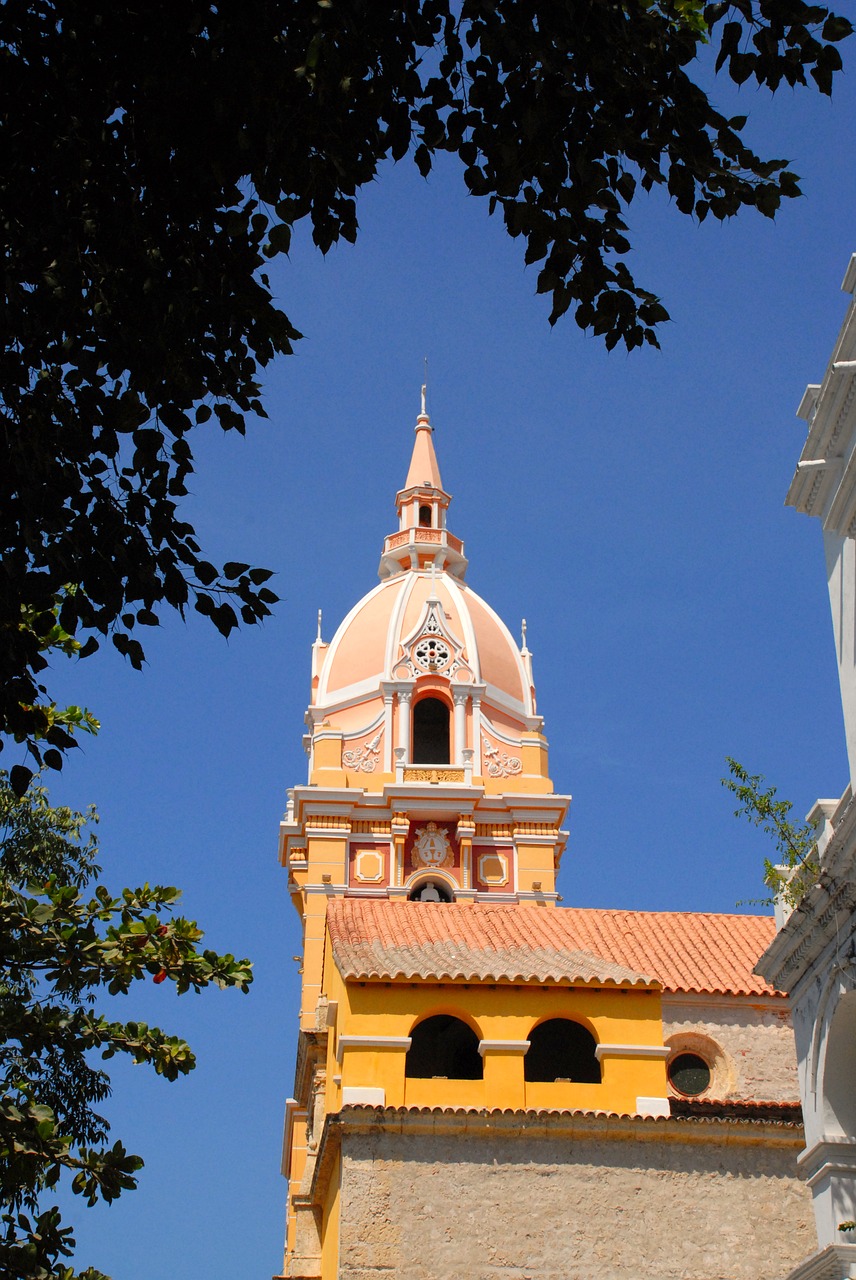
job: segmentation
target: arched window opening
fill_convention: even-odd
[[[479,1038],[468,1025],[454,1016],[443,1014],[427,1018],[413,1029],[410,1049],[406,1054],[405,1073],[406,1078],[442,1078],[472,1080],[483,1078],[483,1060],[479,1052]]]
[[[435,880],[429,879],[421,881],[412,888],[408,896],[410,901],[449,903],[453,901],[453,896],[451,891],[445,883],[439,879]]]
[[[412,762],[420,764],[448,764],[450,760],[450,715],[448,706],[438,698],[427,697],[416,703],[413,710],[413,739]]]
[[[823,1066],[824,1127],[827,1133],[851,1136],[856,1130],[856,1091],[853,1086],[853,1064],[856,1059],[856,991],[852,990],[845,993],[840,999],[831,1020]]]
[[[419,527],[431,527],[432,521],[432,510],[430,506],[426,505],[421,505],[419,508]]]
[[[530,1082],[554,1082],[564,1080],[580,1083],[601,1083],[601,1070],[595,1054],[596,1040],[584,1026],[565,1018],[554,1018],[539,1024],[529,1035],[530,1047],[524,1059],[524,1079]]]

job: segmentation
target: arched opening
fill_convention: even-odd
[[[454,900],[452,891],[442,878],[429,878],[421,880],[411,888],[408,897],[409,901],[450,903]]]
[[[435,697],[425,697],[415,704],[413,711],[413,729],[412,762],[419,764],[448,764],[450,760],[450,711],[446,703]]]
[[[823,1065],[824,1130],[827,1135],[843,1135],[851,1137],[856,1133],[856,1090],[854,1086],[854,1064],[856,1060],[856,991],[850,990],[839,999],[830,1023]]]
[[[432,508],[428,505],[420,505],[418,518],[420,527],[431,527],[432,521]]]
[[[596,1040],[584,1026],[565,1018],[554,1018],[541,1023],[529,1035],[530,1047],[524,1059],[524,1079],[530,1082],[552,1082],[564,1080],[581,1083],[601,1083],[601,1069],[595,1053]]]
[[[407,1078],[442,1078],[472,1080],[483,1079],[483,1060],[479,1052],[479,1038],[471,1028],[459,1018],[445,1014],[430,1017],[419,1023],[412,1031],[411,1046],[406,1055],[405,1074]]]

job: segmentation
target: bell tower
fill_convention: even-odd
[[[326,1062],[329,1038],[340,1012],[330,998],[328,910],[338,900],[461,911],[485,903],[551,911],[557,900],[555,878],[567,835],[562,828],[570,797],[555,794],[548,773],[547,744],[536,708],[531,655],[524,640],[519,647],[500,617],[467,585],[463,543],[446,526],[451,497],[443,487],[423,390],[409,467],[395,501],[399,528],[384,539],[379,569],[380,584],[360,599],[328,642],[319,631],[312,648],[311,697],[307,713],[308,783],[291,790],[280,838],[280,859],[288,874],[289,892],[303,924],[302,991],[296,1096],[289,1104],[286,1159],[290,1181],[286,1275],[321,1277],[321,1242],[326,1235],[317,1204],[306,1200],[315,1170],[320,1123],[332,1107],[366,1098],[386,1101],[390,1091],[380,1086],[346,1085],[340,1062],[332,1070]],[[352,1049],[344,1065],[357,1063]]]
[[[486,901],[551,906],[556,902],[555,876],[565,839],[560,827],[570,798],[554,794],[547,768],[547,744],[536,708],[531,655],[524,641],[519,647],[500,618],[467,584],[463,543],[446,527],[450,496],[443,488],[423,393],[423,408],[416,421],[413,451],[404,486],[395,497],[399,529],[385,538],[379,569],[380,583],[355,605],[328,643],[319,630],[312,652],[312,693],[307,715],[308,786],[294,788],[283,829],[282,858],[290,873],[290,889],[303,916],[311,911],[309,900],[323,891],[359,897],[409,898],[429,870],[452,902]],[[429,845],[416,842],[416,821],[441,824],[448,837],[448,852],[440,862],[423,854]],[[322,810],[340,834],[312,843]]]

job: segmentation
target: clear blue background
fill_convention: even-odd
[[[819,526],[782,506],[806,430],[794,415],[806,383],[821,380],[846,304],[839,285],[854,247],[856,95],[850,71],[831,104],[814,93],[738,94],[759,150],[791,157],[807,193],[771,222],[749,212],[725,226],[688,222],[658,193],[631,210],[636,278],[659,291],[674,318],[662,331],[662,351],[608,354],[567,318],[552,330],[521,251],[445,162],[424,182],[409,163],[386,169],[360,199],[360,240],[321,259],[304,233],[274,275],[283,306],[307,337],[264,381],[270,421],[255,423],[246,440],[200,431],[193,497],[185,506],[209,555],[273,567],[282,602],[268,624],[221,640],[202,620],[170,621],[148,636],[148,667],[137,675],[113,651],[55,673],[60,696],[89,705],[104,723],[53,787],[56,800],[99,804],[106,883],[160,881],[184,886],[186,912],[204,923],[211,945],[254,958],[257,978],[250,995],[211,993],[181,1000],[150,984],[121,1002],[123,1011],[185,1034],[200,1056],[194,1077],[171,1086],[142,1069],[113,1064],[115,1134],[147,1160],[138,1192],[90,1212],[76,1200],[80,1264],[95,1263],[120,1280],[176,1275],[265,1277],[280,1270],[285,1186],[279,1175],[283,1105],[293,1086],[299,929],[275,851],[286,788],[306,779],[301,739],[317,608],[328,640],[349,606],[373,585],[383,536],[394,528],[393,496],[406,475],[425,355],[430,361],[429,404],[444,483],[454,496],[449,526],[466,541],[470,582],[517,631],[525,615],[556,789],[574,793],[560,889],[567,904],[726,912],[760,894],[765,838],[737,820],[720,782],[727,753],[774,781],[802,815],[817,797],[840,794],[847,776]]]

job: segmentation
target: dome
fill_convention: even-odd
[[[395,496],[400,528],[385,538],[379,568],[380,583],[352,608],[328,644],[319,635],[313,647],[312,698],[308,713],[310,777],[329,779],[332,785],[362,785],[365,774],[375,774],[374,783],[439,780],[436,769],[443,769],[443,776],[498,789],[512,785],[543,789],[547,783],[542,724],[536,713],[530,654],[524,641],[520,648],[499,616],[465,581],[467,565],[462,542],[447,530],[446,517],[451,498],[443,489],[433,443],[433,432],[423,403],[405,487]]]
[[[522,654],[502,620],[478,594],[450,573],[424,569],[399,574],[387,579],[361,599],[341,624],[327,650],[319,675],[316,705],[322,707],[369,695],[385,682],[412,680],[427,676],[461,685],[483,685],[485,699],[516,717],[527,719],[535,716],[533,692]]]

